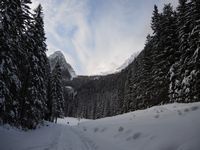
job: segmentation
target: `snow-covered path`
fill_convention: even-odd
[[[0,150],[134,150],[200,150],[200,101],[199,103],[183,104],[171,104],[160,106],[156,106],[145,110],[141,110],[117,116],[104,118],[97,120],[81,120],[78,126],[78,119],[72,118],[59,119],[57,124],[45,122],[45,126],[40,127],[36,130],[30,130],[26,132],[9,126],[8,125],[0,126]]]
[[[60,131],[61,131],[59,135],[55,140],[50,146],[51,147],[46,148],[46,150],[95,150],[95,146],[91,140],[82,136],[81,134],[73,129],[72,128],[72,127],[61,125]]]
[[[20,131],[16,129],[8,129],[10,128],[4,129],[7,127],[0,128],[0,133],[4,134],[3,138],[0,134],[0,150],[93,150],[97,149],[93,141],[89,138],[84,135],[78,128],[74,128],[70,126],[59,124],[61,125],[57,125],[49,124],[50,125],[46,127],[42,127],[42,129],[39,129],[35,131],[30,131],[26,132]]]

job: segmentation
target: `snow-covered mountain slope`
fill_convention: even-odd
[[[100,75],[105,75],[112,74],[120,72],[124,69],[130,65],[128,64],[131,64],[138,55],[139,53],[140,52],[136,53],[135,53],[131,55],[131,57],[126,60],[125,61],[122,65],[115,69],[105,72],[101,72]]]
[[[183,104],[177,104],[177,103],[160,106],[156,106],[145,110],[141,110],[121,115],[95,120],[79,120],[75,118],[71,118],[59,119],[57,124],[45,122],[47,126],[43,126],[39,129],[26,132],[15,129],[8,126],[0,126],[0,149],[3,150],[134,150],[200,150],[200,102],[197,103]]]
[[[76,77],[76,74],[74,70],[71,66],[72,65],[68,64],[62,52],[61,51],[57,51],[55,52],[51,55],[49,57],[50,65],[52,70],[53,70],[57,62],[59,62],[61,66],[61,70],[62,72],[63,78],[68,80],[70,79],[74,79],[72,78]]]
[[[121,66],[116,69],[116,72],[119,72],[124,69],[130,64],[134,61],[134,59],[138,56],[139,52],[137,53],[135,53],[131,55],[131,57],[126,60]]]

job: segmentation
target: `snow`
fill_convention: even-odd
[[[137,52],[133,54],[132,53],[131,57],[126,60],[121,66],[116,69],[117,72],[119,72],[124,69],[128,66],[130,65],[128,64],[131,64],[139,54],[139,52]]]
[[[145,110],[141,110],[120,115],[96,120],[91,120],[71,118],[58,119],[58,124],[56,124],[45,122],[45,125],[35,130],[24,131],[8,126],[9,125],[0,126],[0,150],[134,150],[200,150],[200,102],[195,103],[183,104],[176,103],[165,105],[152,107]]]
[[[58,123],[64,125],[75,126],[79,126],[77,125],[83,122],[90,121],[87,119],[76,118],[70,117],[69,117],[62,119],[63,118],[58,118]]]
[[[139,54],[139,52],[132,54],[130,58],[126,59],[124,63],[119,67],[115,69],[110,70],[105,72],[101,72],[100,75],[104,75],[103,76],[111,74],[119,73],[120,72],[131,64]]]
[[[65,86],[65,88],[70,89],[70,90],[73,89],[71,86]]]

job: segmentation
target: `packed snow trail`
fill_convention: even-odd
[[[120,115],[96,120],[85,120],[81,119],[81,121],[75,118],[58,119],[58,124],[45,122],[45,125],[35,130],[30,130],[26,132],[6,125],[0,126],[0,150],[134,150],[200,150],[200,102],[196,103],[184,104],[177,104],[177,103],[160,106],[156,106],[145,110],[141,110]]]
[[[58,124],[46,123],[46,126],[44,126],[36,130],[26,132],[7,126],[0,127],[0,150],[99,150],[95,142],[82,131],[82,128],[77,127],[73,127],[65,124]],[[109,144],[105,145],[109,147],[102,146],[106,149],[103,150],[113,150],[111,149],[119,150],[116,147]],[[60,121],[62,122],[61,118]]]
[[[73,127],[67,127],[63,125],[61,125],[62,127],[61,132],[58,139],[54,140],[56,141],[56,144],[51,147],[50,147],[46,150],[95,150],[95,146],[91,140],[87,138],[84,138],[75,131],[71,128]]]
[[[11,140],[11,141],[6,137],[1,137],[1,141],[0,148],[2,150],[95,150],[96,148],[94,143],[88,138],[81,134],[80,133],[79,131],[75,131],[72,127],[64,125],[51,125],[51,124],[47,127],[45,127],[46,129],[43,128],[40,132],[34,131],[29,132],[15,131],[16,129],[13,131],[11,131],[11,135],[16,136],[16,139],[11,139],[14,137],[10,136]],[[17,136],[18,135],[19,140],[18,142]],[[3,142],[5,144],[2,146]],[[29,133],[31,133],[30,135],[29,137]],[[14,129],[9,129],[12,130]]]

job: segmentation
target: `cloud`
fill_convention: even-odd
[[[66,59],[72,66],[78,74],[85,74],[89,75],[98,74],[102,72],[114,71],[116,69],[127,59],[133,54],[143,49],[146,35],[151,32],[150,23],[153,6],[156,3],[161,6],[165,0],[113,0],[41,0],[34,0],[31,6],[33,8],[37,6],[40,2],[42,4],[44,11],[45,28],[47,39],[47,43],[49,51],[47,53],[48,55],[60,49],[64,54]]]

